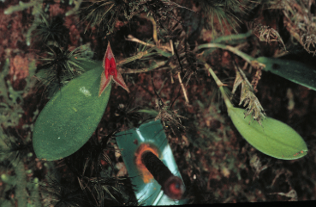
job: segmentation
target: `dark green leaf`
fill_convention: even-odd
[[[97,127],[103,115],[109,99],[111,88],[111,86],[107,88],[103,94],[99,97],[98,95],[100,83],[100,77],[103,70],[102,66],[100,66],[83,74],[71,81],[58,92],[47,104],[40,114],[35,124],[33,139],[33,144],[34,150],[38,158],[48,160],[48,161],[60,159],[70,155],[75,152],[87,142]]]
[[[272,72],[273,73],[289,80],[295,83],[299,84],[316,91],[316,70],[308,66],[296,61],[279,59],[263,57],[260,57],[256,59],[256,60],[261,63],[265,64],[266,66],[263,70]]]

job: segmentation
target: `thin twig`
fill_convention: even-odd
[[[137,43],[150,47],[158,47],[156,48],[167,50],[171,52],[173,50],[170,47],[166,46],[161,46],[163,45],[155,46],[157,45],[147,43],[136,38],[131,35],[127,35],[129,36],[125,39],[128,41],[136,42]]]
[[[228,110],[233,107],[233,106],[224,90],[223,86],[227,86],[226,85],[222,83],[213,70],[210,66],[210,65],[205,62],[206,61],[203,61],[204,63],[205,68],[208,69],[208,70],[215,81],[221,92],[225,103],[228,109]]]
[[[153,38],[157,46],[158,43],[158,41],[157,32],[156,23],[153,17],[149,17],[148,19],[152,22],[153,28]]]
[[[144,56],[148,54],[148,51],[143,51],[145,52],[140,52],[136,55],[132,57],[128,58],[122,60],[117,63],[117,66],[120,66],[126,64],[135,60],[140,59]]]
[[[184,87],[181,77],[180,72],[178,72],[178,76],[181,87],[183,91],[186,102],[189,103],[188,96],[187,98],[187,93]],[[173,56],[175,54],[175,50],[173,41],[171,40],[170,39],[170,43],[172,51],[171,50]],[[176,53],[181,69],[182,68],[178,54]],[[173,83],[173,79],[171,75],[172,81]]]
[[[171,83],[174,84],[174,81],[172,72],[170,70],[170,75]]]
[[[166,77],[163,82],[160,88],[157,93],[159,94],[164,86],[166,81],[167,81],[168,78]]]
[[[174,55],[174,51],[173,42],[170,38],[170,44],[172,55]]]
[[[219,48],[224,49],[230,51],[246,60],[247,62],[252,63],[250,62],[256,59],[242,52],[236,48],[232,47],[233,46],[226,45],[215,43],[206,43],[208,44],[203,44],[199,46],[198,45],[198,49],[207,48]]]
[[[169,69],[168,67],[164,67],[162,68],[156,69],[158,68],[153,69],[145,68],[137,69],[133,69],[127,68],[129,69],[120,70],[120,73],[125,74],[133,74],[138,73],[149,72],[153,70],[158,70],[156,71]]]
[[[65,15],[68,16],[72,15],[78,11],[82,2],[82,0],[76,0],[78,1],[74,1],[75,7],[67,12],[66,13]],[[114,5],[116,4],[112,4],[111,9]]]
[[[219,48],[227,50],[239,56],[256,68],[264,68],[265,66],[265,64],[261,63],[256,60],[256,58],[252,57],[245,53],[239,50],[238,49],[238,45],[237,47],[233,47],[229,45],[225,45],[216,43],[206,43],[208,44],[203,44],[197,47],[197,49],[208,48]]]
[[[170,38],[170,43],[172,55],[174,55],[174,51],[173,44],[172,40]],[[173,76],[171,70],[170,73],[171,82],[173,85],[174,81]]]
[[[187,93],[184,87],[181,77],[180,72],[178,72],[178,76],[181,87],[183,91],[186,102],[189,103],[188,96],[187,98]]]
[[[146,46],[153,47],[157,46],[156,45],[147,43],[138,39],[131,35],[127,35],[129,36],[125,39],[128,41],[131,41],[142,44]]]
[[[181,69],[181,72],[183,72],[183,67],[181,63],[179,55],[176,48],[175,47],[174,43],[172,40],[173,48],[172,46],[173,49],[172,54],[176,54],[177,59]]]

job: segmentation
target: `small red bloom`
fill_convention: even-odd
[[[100,97],[102,93],[111,82],[111,80],[112,80],[123,88],[128,92],[130,92],[122,77],[122,76],[117,70],[116,66],[116,62],[113,54],[111,48],[110,43],[108,43],[107,49],[103,60],[103,64],[104,72],[102,72],[101,77],[100,87],[99,91],[99,95]]]

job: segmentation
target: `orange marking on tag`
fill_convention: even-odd
[[[147,143],[142,143],[144,144],[141,144],[135,153],[135,163],[137,167],[142,174],[142,178],[144,183],[149,183],[153,178],[152,174],[150,173],[146,167],[142,162],[142,158],[141,160],[142,155],[145,151],[149,151],[151,152],[158,157],[159,157],[158,150],[154,148],[154,147]]]

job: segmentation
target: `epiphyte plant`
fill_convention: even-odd
[[[98,125],[103,115],[108,102],[111,90],[111,81],[113,80],[129,92],[129,90],[124,81],[120,73],[116,68],[116,63],[109,43],[103,61],[103,68],[101,64],[92,64],[95,67],[72,80],[59,90],[47,104],[40,114],[35,124],[33,139],[33,144],[36,155],[40,158],[48,160],[57,160],[70,155],[75,152],[87,142]],[[141,56],[134,58],[130,58],[120,62],[120,66],[129,61],[141,58]],[[81,67],[90,67],[91,64],[81,63]]]
[[[242,71],[239,69],[236,73],[236,78],[233,90],[234,92],[240,83],[242,86],[240,105],[244,101],[244,106],[248,105],[245,114],[243,109],[234,107],[227,96],[223,88],[224,84],[219,80],[210,66],[209,66],[202,57],[200,60],[209,71],[219,88],[223,96],[229,115],[240,134],[254,147],[260,151],[275,158],[289,160],[301,158],[306,155],[308,150],[306,144],[302,138],[297,132],[287,125],[281,122],[264,115],[263,108],[254,94],[254,87],[257,83],[252,85],[248,81],[246,77],[242,75]],[[296,63],[293,68],[287,61],[262,57],[254,58],[229,45],[214,43],[210,43],[198,46],[199,49],[204,48],[219,48],[228,50],[243,58],[258,71],[260,75],[262,69],[273,72],[292,81],[303,85],[313,89],[313,80],[305,76],[304,72],[313,73],[313,70],[299,63]],[[303,67],[303,73],[294,73],[294,69],[297,70],[297,67]],[[233,35],[231,38],[238,37]],[[248,116],[252,113],[252,117]]]
[[[35,75],[40,82],[40,84],[44,85],[47,87],[49,95],[50,96],[54,95],[61,87],[71,80],[89,69],[89,67],[85,67],[86,64],[93,64],[91,60],[86,57],[87,48],[83,45],[74,49],[75,50],[69,51],[63,48],[57,47],[52,45],[47,47],[48,50],[45,55],[46,57],[41,58],[41,65],[37,67],[36,75]]]
[[[62,87],[46,105],[40,114],[35,124],[33,136],[33,142],[34,150],[38,158],[46,159],[48,161],[60,159],[70,155],[75,152],[85,144],[91,136],[100,121],[102,117],[109,99],[111,89],[110,85],[105,91],[105,94],[99,98],[98,94],[100,81],[100,75],[103,70],[102,66],[91,70],[72,80],[66,86]]]
[[[63,21],[64,21],[62,16],[57,16],[54,18],[48,18],[46,14],[41,12],[40,14],[41,16],[40,20],[39,20],[35,22],[37,26],[37,27],[35,31],[34,36],[37,40],[39,42],[47,44],[54,44],[54,43],[64,47],[67,46],[69,39],[69,30],[63,25]]]
[[[95,77],[90,79],[94,80],[98,76],[100,78],[98,90],[98,97],[101,97],[102,93],[105,91],[110,94],[110,84],[112,80],[118,84],[122,87],[129,93],[129,90],[117,68],[116,62],[110,44],[108,44],[106,52],[104,56],[103,63],[102,62],[104,71],[101,72],[101,77],[95,74],[100,72],[99,70],[95,69],[93,73],[89,71],[80,78],[79,78],[71,84],[70,83],[64,88],[73,88],[68,91],[78,90],[76,88],[80,86],[79,91],[86,96],[91,96],[91,90],[94,94],[95,86],[90,85],[91,89],[88,89],[81,84],[86,80],[82,77],[90,77],[94,76]],[[80,108],[84,108],[82,102],[81,104],[78,98],[77,102],[73,102],[72,109],[65,113],[71,117],[86,113],[85,117],[90,117],[86,107],[82,112]],[[80,142],[80,144],[71,150],[66,150],[68,154],[70,152],[72,153],[79,149],[89,138],[91,134],[96,127],[101,118],[96,120],[95,120],[92,125],[89,125],[89,129],[85,133],[81,133],[84,137],[83,141]],[[218,44],[214,44],[215,46],[220,48],[227,49],[227,46]],[[72,123],[76,126],[79,119],[84,117],[79,117]],[[69,137],[68,130],[64,129],[68,133],[64,132],[64,139],[66,139],[66,133]],[[82,94],[78,93],[78,97],[83,97],[81,98],[86,99]],[[107,99],[104,100],[105,106],[107,102],[109,94],[106,95]],[[58,95],[51,100],[52,102],[57,100]],[[56,139],[61,139],[58,133],[54,135],[58,138]],[[304,150],[299,150],[298,152],[304,151],[302,152],[308,151],[303,146]],[[57,108],[55,104],[52,104],[50,107]],[[58,122],[54,122],[49,126],[51,127]],[[64,91],[65,94],[67,89],[63,89],[60,94]],[[274,156],[282,159],[283,153],[282,156]],[[58,159],[66,156],[65,155],[62,156],[55,159]],[[197,48],[203,48],[203,45],[202,45]],[[99,101],[96,97],[94,101]],[[95,113],[99,112],[99,110],[96,110]],[[248,59],[252,60],[255,58],[250,58]],[[101,111],[104,112],[104,107]],[[206,45],[207,48],[210,45]],[[75,94],[70,96],[76,96]],[[49,105],[45,108],[49,108]],[[79,109],[80,113],[77,113]],[[85,130],[85,127],[81,128]],[[71,134],[75,132],[69,132]],[[34,133],[34,134],[36,138],[36,133]],[[304,152],[299,154],[305,154]],[[242,53],[239,51],[240,55]],[[46,111],[44,110],[42,114]],[[45,153],[47,152],[45,149]],[[141,56],[138,57],[141,58]],[[259,122],[260,125],[260,119]]]
[[[205,62],[205,67],[207,68],[214,79],[220,90],[223,96],[227,109],[229,115],[233,123],[241,135],[254,147],[263,153],[276,158],[281,159],[288,160],[292,160],[300,158],[306,155],[308,150],[306,144],[300,135],[294,130],[289,126],[279,121],[269,117],[262,118],[262,120],[253,121],[251,116],[245,117],[244,109],[238,108],[233,106],[226,94],[223,87],[224,85],[218,78],[210,66]]]
[[[224,27],[230,27],[235,31],[237,31],[237,27],[238,27],[241,21],[240,20],[236,14],[241,14],[245,13],[246,9],[246,5],[245,2],[236,0],[232,0],[220,1],[216,0],[212,1],[208,1],[202,0],[204,1],[196,1],[201,7],[202,13],[208,21],[204,21],[206,22],[206,27],[211,27],[213,35],[216,35],[216,31],[215,22],[217,20],[220,26],[220,32],[221,34],[224,30],[225,31]]]
[[[106,107],[110,96],[111,86],[107,87],[103,96],[99,96],[99,89],[101,78],[101,73],[104,72],[104,68],[100,65],[76,78],[71,81],[61,88],[47,104],[40,114],[35,124],[33,138],[33,142],[34,150],[38,158],[42,158],[48,160],[56,160],[70,155],[75,152],[85,144],[91,136],[101,119]]]
[[[214,169],[222,169],[223,175],[228,178],[232,189],[239,189],[231,178],[240,174],[240,160],[244,158],[246,163],[254,153],[269,161],[274,159],[254,150],[247,141],[258,149],[279,159],[303,157],[306,151],[303,142],[294,147],[284,145],[284,138],[277,139],[281,129],[271,137],[271,128],[267,121],[271,119],[264,114],[264,108],[267,115],[283,121],[294,127],[309,144],[309,155],[294,162],[276,161],[278,163],[285,163],[289,169],[295,165],[305,165],[299,172],[292,175],[305,189],[304,176],[311,174],[306,161],[312,163],[313,147],[311,140],[316,135],[312,130],[315,101],[313,97],[315,92],[299,86],[274,75],[276,74],[301,85],[315,89],[314,70],[308,70],[290,60],[270,58],[287,54],[295,56],[300,50],[315,53],[315,1],[288,0],[284,3],[278,0],[260,1],[231,0],[197,1],[169,0],[144,0],[140,1],[114,0],[62,0],[48,1],[38,0],[10,1],[2,0],[2,6],[9,7],[4,12],[11,21],[4,25],[6,19],[1,19],[2,38],[11,37],[3,42],[0,53],[11,62],[10,73],[21,68],[13,58],[17,56],[33,59],[35,53],[47,59],[41,62],[44,67],[36,75],[50,92],[48,99],[59,93],[59,97],[53,100],[53,107],[66,108],[56,112],[54,116],[60,113],[84,123],[90,120],[85,118],[100,113],[106,107],[110,113],[104,115],[92,137],[97,141],[115,126],[119,131],[132,126],[124,113],[114,113],[117,105],[123,110],[127,96],[132,109],[154,108],[154,101],[152,92],[156,90],[164,103],[172,102],[170,110],[163,106],[151,115],[166,122],[165,131],[177,159],[186,156],[179,164],[179,170],[193,181],[197,178],[203,180],[208,187],[211,183],[209,174],[217,175]],[[204,59],[212,66],[216,74],[222,81],[235,75],[230,59],[234,59],[240,67],[246,62],[243,68],[247,78],[241,77],[241,71],[233,86],[233,81],[225,82],[240,94],[240,102],[246,110],[237,108],[238,102],[232,108],[230,104],[227,110],[232,122],[226,116],[220,104],[210,97],[217,88],[212,85],[214,81],[205,70],[204,63],[200,65],[198,50],[206,42],[223,46],[223,50],[204,50],[203,57],[209,51],[213,54]],[[21,124],[35,111],[42,111],[43,102],[35,104],[17,91],[10,92],[11,85],[5,81],[11,78],[9,74],[0,84],[9,90],[2,93],[2,99],[8,106],[1,103],[0,111],[5,111],[2,127],[4,135],[17,128],[24,138],[26,130],[34,130],[33,122],[26,128],[21,129]],[[92,61],[86,64],[77,56],[69,59],[83,68],[76,66],[69,61],[67,51],[85,43],[89,44],[100,61]],[[143,51],[152,53],[142,60],[121,67],[120,60],[135,55],[136,47],[143,43],[127,42],[131,35],[145,43]],[[112,91],[112,106],[106,106],[104,98],[111,89],[111,82],[115,82],[116,72],[120,72],[124,79],[132,95],[125,93],[119,94],[124,90]],[[91,94],[92,89],[82,82],[85,76],[85,82],[96,81],[93,101],[79,102],[89,97],[80,99],[76,95],[66,91],[69,84],[77,83],[76,76],[81,77],[81,86],[75,90],[83,96]],[[172,115],[187,117],[190,122],[183,120],[178,122],[187,129],[174,133],[168,114]],[[82,114],[83,105],[91,105],[89,109],[98,108],[90,102],[102,99],[101,110],[80,117],[74,114]],[[69,139],[72,145],[84,138],[79,135],[72,135],[69,129],[67,136],[48,137],[62,145],[61,139]],[[262,196],[254,189],[244,193],[248,201],[255,201],[261,198],[268,200],[272,196]],[[116,58],[106,58],[105,52],[107,45],[101,46],[109,40]],[[288,103],[284,91],[292,91],[293,106],[291,110],[283,106]],[[228,193],[219,188],[215,191],[240,202],[233,190]],[[71,105],[57,103],[66,96],[76,99],[77,103]],[[248,60],[231,55],[233,50],[241,54],[241,50],[253,57]],[[234,32],[242,38],[236,39],[220,35]],[[54,51],[43,51],[40,47],[42,43],[49,45]],[[254,28],[245,27],[245,22],[254,22],[258,20]],[[188,8],[187,12],[181,12],[181,7],[173,7],[175,3]],[[273,41],[284,42],[286,52]],[[61,131],[60,125],[56,122],[50,128]],[[144,118],[142,114],[135,118],[133,124]],[[58,147],[47,144],[59,152],[65,145]],[[179,95],[173,103],[171,97],[175,95],[179,88]],[[278,14],[269,19],[266,15],[271,12]],[[110,67],[107,72],[101,66],[107,63]],[[259,69],[252,65],[256,63],[265,65]],[[98,120],[89,126],[93,132]],[[151,26],[156,30],[151,41]],[[277,166],[269,165],[270,169],[275,172]],[[179,145],[185,137],[187,142],[183,146]],[[143,24],[142,18],[153,19]],[[34,92],[30,90],[31,99],[35,100]],[[15,31],[20,28],[23,33],[16,35]],[[274,146],[280,153],[270,152]],[[224,140],[227,144],[223,148],[219,146]],[[96,189],[93,194],[98,201],[98,193]],[[206,192],[204,187],[195,193]],[[39,126],[39,118],[35,131],[35,137]],[[148,30],[146,35],[142,35],[144,28]],[[218,39],[214,41],[214,34],[219,35]],[[18,107],[23,100],[25,107]],[[245,180],[238,178],[238,185]],[[246,169],[246,177],[252,170]],[[208,146],[216,141],[219,145]],[[30,164],[25,163],[25,168],[30,168]],[[152,74],[152,85],[148,73]],[[150,52],[147,48],[153,48],[154,52]],[[87,152],[81,149],[78,154]],[[179,85],[182,77],[184,84]],[[69,62],[71,67],[63,64]],[[226,172],[221,166],[227,167]],[[96,69],[95,73],[88,71]],[[89,158],[95,156],[86,154]],[[38,161],[42,163],[57,163]],[[308,198],[313,197],[303,193]],[[300,186],[292,182],[293,186]],[[300,191],[299,187],[294,189]]]

